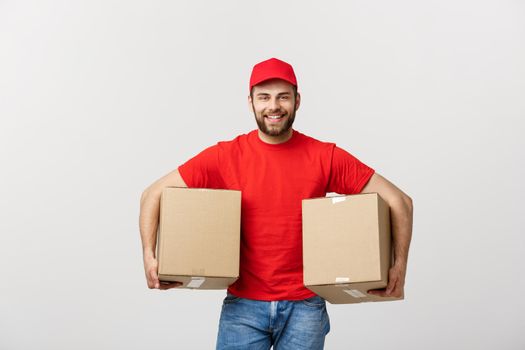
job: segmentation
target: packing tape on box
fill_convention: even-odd
[[[343,291],[355,298],[366,298],[367,296],[360,291],[355,289],[343,289]]]
[[[336,277],[335,282],[337,284],[342,283],[346,283],[350,282],[350,278],[348,277]]]
[[[205,281],[205,277],[191,277],[191,281],[188,283],[187,288],[199,288]]]
[[[346,200],[346,197],[342,196],[338,196],[336,197],[332,197],[331,202],[332,200],[332,204],[339,203],[337,202],[342,202]]]

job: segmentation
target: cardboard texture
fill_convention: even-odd
[[[159,281],[179,281],[184,284],[178,288],[219,289],[225,289],[237,279],[239,275],[241,191],[168,187],[163,190],[161,197],[157,252]]]
[[[306,287],[333,304],[399,300],[405,298],[383,297],[367,294],[367,290],[387,287],[389,269],[392,263],[391,244],[390,213],[388,204],[376,193],[365,193],[352,195],[306,199],[302,201],[303,229],[303,249],[304,283]]]

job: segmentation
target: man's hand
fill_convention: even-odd
[[[187,187],[187,186],[177,169],[176,169],[161,178],[144,190],[141,196],[140,203],[139,225],[142,244],[144,265],[147,284],[150,289],[160,289],[164,290],[180,286],[182,282],[164,283],[159,281],[157,272],[158,264],[155,253],[156,242],[160,211],[160,200],[163,189],[170,186],[179,187]]]
[[[394,264],[389,271],[389,275],[388,284],[385,289],[379,289],[369,290],[368,293],[374,295],[385,297],[402,297],[404,294],[404,289],[406,270],[406,264]]]
[[[156,258],[152,257],[144,257],[144,263],[145,273],[147,281],[147,284],[150,289],[156,289],[165,290],[178,287],[183,284],[180,282],[160,282],[158,278],[158,262]]]

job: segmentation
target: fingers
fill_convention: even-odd
[[[398,298],[403,297],[404,293],[404,280],[402,279],[398,279],[396,283],[396,285],[394,289],[391,293],[391,296],[398,297]]]
[[[404,286],[404,278],[401,271],[394,267],[389,270],[389,279],[388,284],[385,290],[384,296],[401,297],[403,293],[402,291]]]
[[[398,277],[397,279],[397,275],[396,277],[390,278],[388,284],[386,288],[386,295],[389,296],[395,288],[397,283]]]
[[[150,261],[145,262],[146,270],[146,276],[148,288],[153,289],[165,290],[178,287],[184,283],[177,281],[170,282],[166,281],[160,281],[158,275],[157,270],[157,266],[156,261]]]
[[[386,297],[386,294],[385,289],[376,289],[372,290],[368,290],[367,293],[373,295],[377,296]]]
[[[152,269],[149,270],[148,283],[149,288],[153,288],[158,289],[160,288],[160,284],[156,270],[152,268]]]
[[[397,282],[395,288],[391,291],[390,296],[395,297],[401,297],[402,293],[399,282],[398,284]]]
[[[401,297],[403,293],[403,284],[400,278],[394,278],[391,282],[389,281],[388,285],[385,292],[386,296],[397,297]]]
[[[182,283],[180,282],[162,282],[161,281],[160,286],[158,289],[162,290],[166,290],[178,287],[182,285]]]
[[[381,289],[371,290],[367,291],[367,293],[373,295],[383,297],[401,297],[401,293],[399,289],[396,288],[389,294],[388,295],[386,289]]]
[[[160,286],[157,271],[158,264],[156,259],[153,257],[145,257],[144,260],[145,275],[147,282],[148,288],[152,289],[156,288],[157,290]]]
[[[402,297],[403,293],[403,287],[401,282],[396,277],[395,281],[394,279],[390,280],[386,288],[384,289],[378,289],[368,290],[367,293],[373,295],[383,297]]]

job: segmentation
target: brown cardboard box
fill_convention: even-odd
[[[220,289],[225,289],[237,279],[239,274],[240,230],[241,200],[241,191],[186,188],[167,187],[162,191],[158,235],[157,254],[159,263],[158,272],[160,281],[179,281],[184,284],[179,288]]]
[[[304,283],[306,287],[333,304],[398,300],[404,298],[383,297],[367,294],[367,290],[385,288],[387,285],[389,268],[392,262],[389,206],[376,192],[351,195],[302,200],[303,230],[303,249]]]

